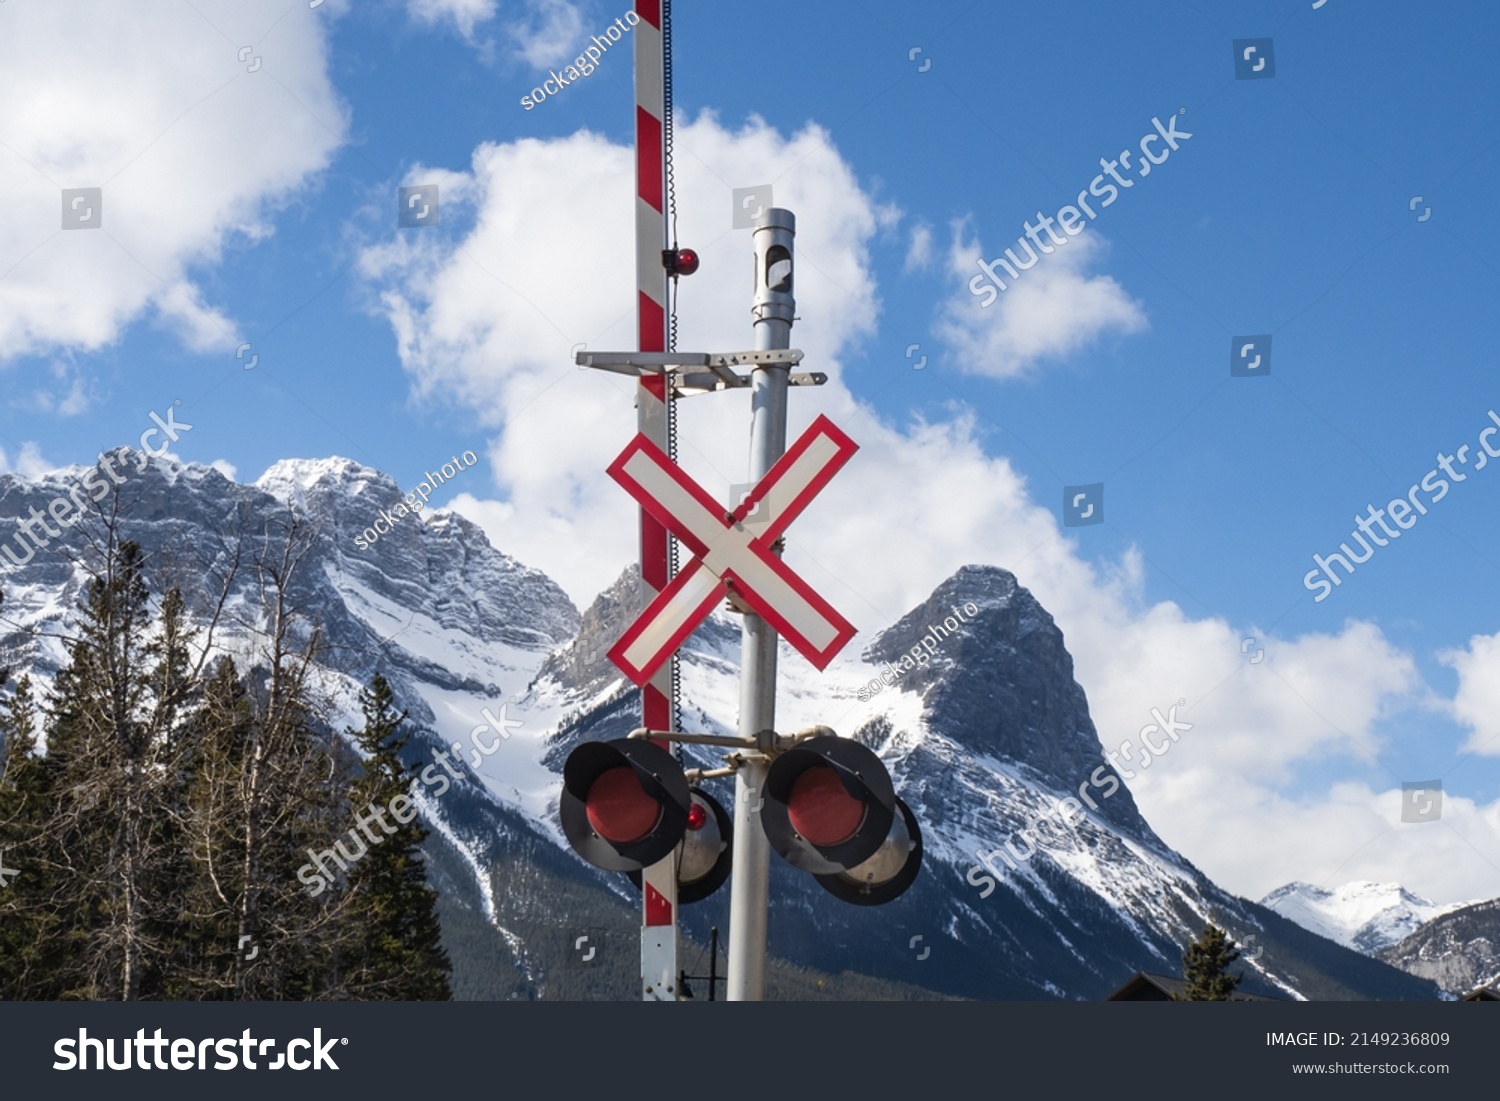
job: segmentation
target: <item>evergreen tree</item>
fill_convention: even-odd
[[[158,993],[170,921],[165,876],[175,841],[168,789],[175,774],[170,733],[182,701],[175,647],[150,638],[153,625],[139,545],[115,540],[113,531],[105,555],[80,604],[79,636],[69,644],[71,661],[56,677],[49,712],[47,752],[59,780],[52,824],[62,861],[57,898],[68,952],[63,996],[131,1000]]]
[[[1209,924],[1198,939],[1188,946],[1183,955],[1184,976],[1188,986],[1175,1000],[1189,1000],[1228,1001],[1242,979],[1242,974],[1229,974],[1227,968],[1239,958],[1239,952],[1224,930]]]
[[[353,935],[347,943],[342,971],[349,997],[377,1000],[450,1000],[450,962],[441,944],[441,931],[436,911],[437,893],[426,883],[426,867],[420,848],[429,832],[421,825],[410,789],[413,777],[400,758],[410,736],[401,729],[407,713],[397,713],[390,684],[378,672],[361,695],[364,728],[348,732],[355,738],[364,758],[362,774],[351,787],[351,810],[355,827],[349,837],[367,850],[347,873],[348,918]]]
[[[30,677],[22,675],[12,696],[0,706],[0,868],[11,869],[0,892],[0,1000],[53,999],[61,993],[55,979],[61,964],[59,924],[52,901],[59,863],[49,828],[55,795],[55,772],[46,757],[37,753],[37,721]]]
[[[428,833],[417,820],[401,753],[407,739],[388,684],[378,676],[362,696],[366,728],[354,734],[366,759],[362,768],[318,716],[331,708],[314,690],[321,632],[295,609],[289,594],[310,540],[294,520],[281,540],[264,542],[252,565],[260,601],[243,625],[263,642],[244,674],[226,657],[208,667],[209,646],[197,646],[180,590],[169,589],[153,611],[141,547],[120,537],[117,517],[105,517],[64,666],[40,707],[26,676],[0,705],[0,864],[20,872],[0,889],[0,999],[448,999],[450,971],[420,848]],[[317,891],[303,874],[309,851],[320,856],[355,822],[361,852]],[[205,632],[210,641],[234,579],[228,575]],[[45,753],[40,749],[39,713],[45,724]]]
[[[187,725],[183,763],[183,828],[188,864],[177,892],[179,920],[177,961],[165,995],[176,1000],[234,998],[240,991],[236,958],[249,953],[229,950],[238,947],[238,900],[242,892],[241,862],[234,859],[240,838],[239,802],[245,747],[251,743],[251,715],[246,691],[232,660],[224,657],[212,666],[203,684],[202,705]]]
[[[198,708],[201,687],[189,652],[196,633],[188,627],[185,602],[179,589],[166,591],[148,641],[142,649],[145,690],[141,704],[151,746],[150,756],[157,774],[149,790],[148,813],[154,818],[150,835],[150,871],[143,888],[146,894],[144,925],[147,940],[153,947],[150,966],[143,976],[137,997],[159,999],[167,996],[172,977],[182,969],[182,901],[194,872],[188,849],[184,818],[190,774],[188,726]]]

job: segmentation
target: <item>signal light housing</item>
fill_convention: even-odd
[[[559,810],[564,834],[580,856],[597,867],[613,871],[636,872],[661,860],[675,849],[686,831],[692,802],[682,766],[669,752],[645,740],[620,739],[607,742],[587,742],[575,748],[566,761]]]
[[[820,885],[840,899],[851,904],[867,906],[880,905],[898,898],[914,882],[920,870],[922,859],[922,839],[916,818],[905,802],[898,797],[895,801],[897,813],[887,837],[875,854],[863,862],[842,872],[814,877]]]
[[[773,848],[792,865],[811,874],[822,887],[848,904],[877,906],[901,896],[916,879],[922,863],[922,837],[911,808],[895,796],[889,772],[876,754],[860,743],[831,734],[800,741],[774,759],[766,774],[759,822]],[[723,806],[704,790],[690,789],[680,761],[648,740],[620,739],[608,742],[587,742],[573,749],[565,764],[559,811],[564,833],[575,850],[597,868],[628,873],[639,888],[642,870],[677,851],[678,903],[689,904],[708,898],[725,882],[731,872],[733,820]]]
[[[896,818],[896,799],[889,773],[877,755],[858,742],[830,735],[809,738],[776,757],[767,773],[761,820],[772,847],[793,866],[821,877],[845,874],[873,858],[887,842]]]
[[[723,806],[706,792],[696,788],[691,790],[691,804],[687,828],[682,838],[678,866],[678,905],[688,905],[707,899],[728,879],[732,864],[732,819]],[[638,889],[641,885],[639,872],[629,874]]]

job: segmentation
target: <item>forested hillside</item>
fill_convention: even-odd
[[[0,866],[15,870],[0,894],[0,999],[447,999],[450,971],[420,848],[427,834],[406,794],[411,782],[399,755],[407,737],[389,685],[378,673],[362,696],[364,727],[350,731],[358,758],[331,731],[316,684],[325,639],[289,598],[307,541],[297,523],[229,557],[222,573],[202,579],[195,598],[207,596],[207,622],[189,612],[182,587],[151,590],[152,563],[111,519],[79,560],[87,575],[65,643],[70,660],[45,693],[25,673],[5,674],[0,719]],[[213,649],[213,633],[229,615],[254,628],[261,649],[243,665]],[[223,598],[242,569],[253,573],[260,607],[233,607]]]

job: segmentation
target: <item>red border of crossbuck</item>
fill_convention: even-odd
[[[646,436],[638,434],[610,466],[607,472],[692,553],[694,559],[661,591],[611,649],[608,656],[636,685],[645,685],[730,589],[821,671],[847,643],[857,630],[770,549],[779,536],[854,454],[859,445],[821,414],[730,514]],[[745,521],[763,502],[770,514],[747,525]],[[643,655],[642,645],[653,646]]]

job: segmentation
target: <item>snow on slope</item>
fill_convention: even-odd
[[[1102,752],[1062,639],[1044,610],[1003,570],[967,566],[893,628],[855,641],[821,674],[784,644],[780,647],[777,728],[784,733],[815,724],[864,739],[882,757],[922,825],[932,919],[963,936],[1003,933],[1010,913],[1080,958],[1101,944],[1081,942],[1107,929],[1111,966],[1133,958],[1140,943],[1172,971],[1184,932],[1235,913],[1234,904],[1153,833],[1132,805],[1128,785],[1071,821],[1049,826],[1037,852],[1011,869],[997,851],[1035,819],[1052,818],[1070,780],[1103,766]],[[301,596],[311,599],[337,661],[321,674],[335,729],[359,725],[358,691],[376,669],[388,674],[415,721],[436,731],[436,747],[446,746],[497,802],[517,811],[565,850],[556,819],[560,731],[604,706],[617,706],[627,683],[598,656],[624,626],[612,619],[635,614],[633,584],[620,585],[590,626],[550,579],[504,556],[469,522],[442,509],[407,518],[366,552],[356,553],[351,536],[380,508],[394,508],[401,492],[390,477],[343,459],[281,461],[250,488],[197,468],[144,475],[142,485],[173,510],[140,526],[149,546],[172,545],[214,562],[227,503],[265,511],[272,495],[309,518],[314,542]],[[717,735],[736,732],[740,619],[720,611],[684,648],[683,728]],[[951,599],[974,600],[983,612],[923,663],[863,702],[857,696],[878,672],[877,644],[897,663]],[[63,618],[81,581],[56,563],[38,562],[22,584],[8,583],[6,613],[35,628]],[[516,947],[513,933],[501,927],[483,848],[436,793],[422,791],[423,811],[463,858],[476,882],[485,916]],[[255,603],[241,590],[231,600],[246,624],[220,630],[214,648],[248,660],[257,649]],[[66,657],[48,635],[30,640],[31,654],[59,668]],[[999,724],[996,713],[1010,697],[1025,720]],[[1045,695],[1059,704],[1049,711],[1025,707]],[[498,719],[520,726],[496,743]],[[151,479],[169,480],[181,490],[169,498]],[[1091,988],[1102,971],[1074,977]],[[1250,957],[1251,967],[1293,993]],[[43,487],[14,483],[37,495]]]
[[[923,827],[927,874],[952,880],[959,906],[983,918],[993,904],[982,900],[975,880],[965,881],[965,872],[977,863],[976,852],[992,853],[1032,818],[1053,817],[1059,800],[1073,792],[1053,790],[1023,765],[970,750],[930,726],[923,696],[898,683],[861,702],[857,694],[879,670],[861,658],[857,639],[821,674],[783,643],[780,654],[777,728],[785,732],[824,723],[846,737],[865,729],[887,727],[890,733],[872,746],[890,770],[897,787],[914,808]],[[1061,824],[1047,834],[1047,860],[1115,913],[1159,959],[1162,969],[1175,970],[1181,961],[1156,949],[1153,936],[1177,929],[1182,910],[1192,913],[1203,923],[1225,919],[1205,906],[1196,874],[1182,856],[1163,844],[1124,835],[1098,813],[1086,809],[1075,824]],[[689,728],[732,735],[738,705],[737,680],[695,654],[683,663],[684,712]],[[1038,873],[1039,860],[1023,861],[1013,870],[995,856],[997,879],[1012,888],[1025,905],[1049,924],[1069,908]],[[1295,1000],[1303,995],[1249,957],[1246,963]],[[1059,923],[1056,934],[1068,944]]]
[[[1290,883],[1268,894],[1260,903],[1316,934],[1349,948],[1371,955],[1402,940],[1422,925],[1436,917],[1471,904],[1463,902],[1440,906],[1395,884],[1354,881],[1332,890],[1301,882]]]

